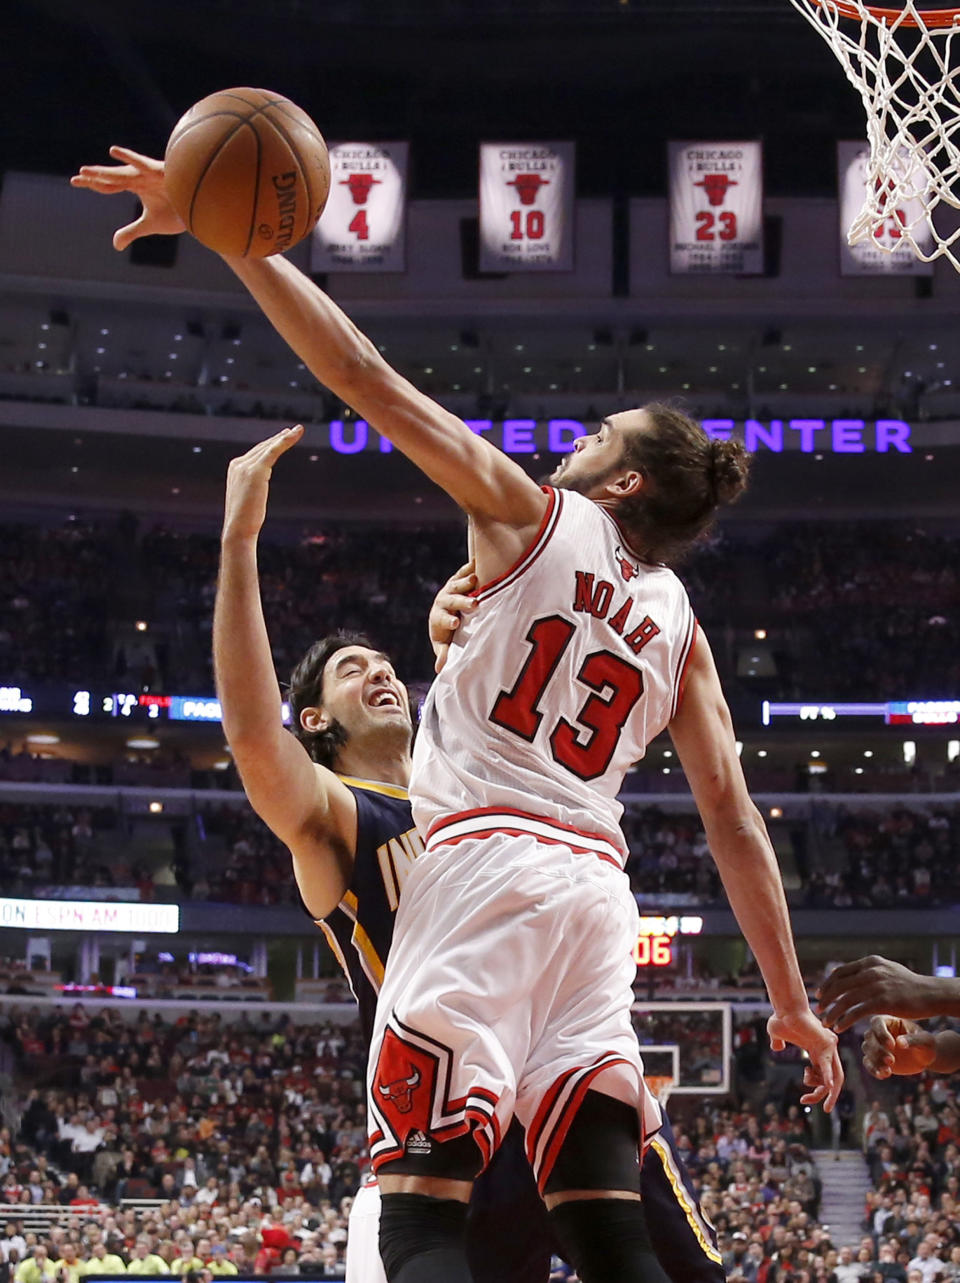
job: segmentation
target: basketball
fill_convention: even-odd
[[[310,233],[324,209],[330,186],[329,155],[323,138],[310,116],[285,97],[266,90],[242,87],[219,91],[199,101],[184,114],[172,132],[165,152],[165,183],[170,200],[191,233],[206,247],[223,254],[259,258],[288,250]]]

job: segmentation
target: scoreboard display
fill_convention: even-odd
[[[671,966],[675,960],[674,943],[676,936],[700,935],[703,930],[703,918],[695,915],[673,916],[650,915],[640,917],[640,926],[632,957],[638,968]]]
[[[220,701],[213,695],[170,694],[125,691],[93,686],[81,688],[60,686],[39,686],[32,688],[8,685],[0,687],[0,715],[17,714],[70,720],[77,719],[89,720],[126,719],[133,722],[148,721],[190,722],[219,724],[222,719]],[[289,719],[289,705],[283,703],[284,722]]]

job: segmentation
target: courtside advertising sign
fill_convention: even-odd
[[[669,147],[670,190],[670,271],[676,274],[760,274],[763,270],[763,202],[762,153],[760,141],[737,142],[670,142]]]
[[[902,228],[908,227],[925,253],[932,252],[933,240],[929,226],[925,226],[926,212],[920,194],[929,188],[929,173],[905,148],[901,150],[900,163],[906,167],[913,166],[912,185],[918,194],[887,205],[880,201],[886,217],[869,238],[851,246],[847,239],[847,231],[864,206],[867,162],[869,158],[869,145],[856,141],[841,141],[837,143],[841,276],[884,275],[933,275],[933,265],[917,258],[907,242],[902,240]]]
[[[76,930],[141,934],[174,934],[180,931],[180,910],[178,905],[118,902],[28,899],[2,897],[0,901],[0,927],[25,929],[33,931]]]
[[[405,270],[405,217],[408,152],[408,142],[374,143],[337,143],[330,147],[331,186],[327,205],[311,238],[311,270],[320,273],[350,271],[373,272],[399,272]]]
[[[529,143],[482,143],[480,149],[479,227],[480,231],[479,269],[492,272],[573,270],[574,260],[574,213],[575,143]]]

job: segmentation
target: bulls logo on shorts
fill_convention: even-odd
[[[378,1059],[373,1088],[379,1110],[385,1117],[398,1140],[404,1145],[411,1132],[429,1133],[436,1084],[437,1060],[422,1049],[400,1039],[393,1029],[388,1027],[385,1034]]]
[[[387,1026],[376,1063],[369,1098],[371,1127],[370,1146],[373,1170],[402,1157],[420,1159],[432,1156],[441,1163],[436,1172],[458,1179],[472,1179],[490,1159],[500,1140],[499,1126],[495,1114],[497,1096],[476,1083],[459,1096],[451,1091],[454,1065],[450,1048],[399,1020],[394,1012]],[[465,1153],[469,1155],[468,1168],[461,1176],[459,1168]],[[467,1138],[465,1145],[453,1144],[463,1138]]]

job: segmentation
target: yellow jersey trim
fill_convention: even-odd
[[[352,935],[352,943],[357,947],[362,967],[374,988],[378,993],[383,981],[385,968],[368,935],[357,920],[358,901],[353,891],[347,891],[340,906],[354,924]]]
[[[406,788],[377,781],[372,781],[340,774],[337,777],[346,784],[371,792],[395,798],[401,800],[409,800],[409,794]]]
[[[667,1146],[659,1136],[654,1136],[649,1145],[656,1150],[676,1198],[705,1255],[715,1263],[722,1264],[722,1257],[710,1241],[688,1193],[680,1178],[674,1163],[672,1154]]]

